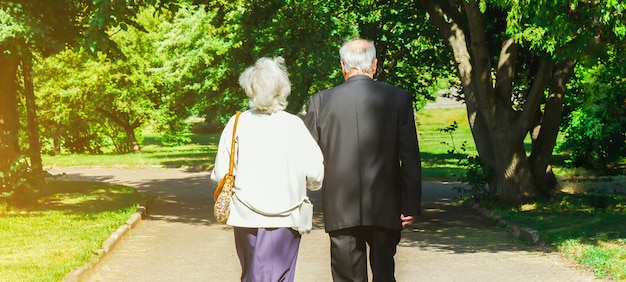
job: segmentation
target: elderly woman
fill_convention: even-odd
[[[322,152],[300,118],[284,111],[290,91],[290,85],[283,58],[260,58],[254,66],[248,68],[240,75],[239,82],[249,98],[249,109],[241,114],[236,128],[235,184],[233,189],[234,193],[227,224],[233,226],[236,248],[242,268],[241,281],[293,281],[301,234],[293,229],[299,225],[299,209],[291,209],[306,197],[306,189],[315,190],[320,188],[324,173]],[[228,171],[234,118],[231,118],[222,133],[211,178],[219,182],[224,174]]]

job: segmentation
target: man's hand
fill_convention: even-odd
[[[402,213],[400,217],[402,222],[402,227],[404,228],[409,225],[414,221],[414,217],[412,216],[406,216],[403,214]]]

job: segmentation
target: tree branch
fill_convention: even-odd
[[[550,92],[544,110],[544,114],[541,120],[537,136],[533,136],[532,148],[529,160],[533,175],[535,179],[535,183],[539,189],[545,193],[550,193],[555,187],[556,181],[549,165],[552,154],[556,141],[560,124],[562,117],[563,107],[567,84],[572,74],[575,65],[573,61],[569,60],[568,61],[560,62],[554,67],[554,72],[550,87]]]
[[[96,111],[101,113],[101,114],[115,123],[119,125],[123,128],[127,128],[131,126],[129,122],[129,121],[124,120],[122,119],[115,113],[110,112],[102,108],[98,107],[97,109],[96,107]]]
[[[472,68],[470,55],[466,45],[465,35],[465,31],[459,26],[458,21],[452,12],[443,9],[439,1],[422,1],[422,7],[430,14],[430,20],[438,29],[442,35],[442,36],[454,55],[454,60],[458,68],[462,86],[464,87],[466,92],[470,92],[471,78]],[[466,93],[466,100],[471,94]]]
[[[489,120],[495,119],[495,100],[493,94],[493,84],[491,74],[490,58],[488,48],[485,37],[486,30],[482,13],[479,7],[478,2],[474,0],[462,1],[465,9],[469,26],[471,51],[472,55],[472,61],[474,81],[477,85],[475,84],[478,101],[480,105],[481,113]],[[490,125],[495,123],[489,123]]]
[[[460,6],[457,1],[448,0],[447,5],[437,0],[422,1],[422,7],[430,14],[430,20],[439,30],[444,40],[452,51],[458,69],[464,96],[467,112],[468,120],[477,149],[481,159],[488,165],[494,165],[495,153],[493,149],[488,127],[488,117],[478,110],[484,106],[479,104],[479,97],[484,95],[482,87],[473,80],[474,72],[474,68],[466,39],[466,31],[461,27]],[[475,32],[484,32],[484,29]],[[483,52],[487,52],[486,48]]]
[[[539,107],[544,96],[544,92],[548,83],[554,67],[554,61],[544,61],[541,62],[538,70],[529,92],[521,114],[516,121],[516,128],[521,128],[520,132],[515,133],[521,136],[517,136],[521,138],[529,131],[534,117]]]
[[[520,46],[514,42],[514,41],[511,37],[503,42],[500,53],[496,77],[495,95],[499,97],[502,102],[506,102],[510,109],[512,103],[511,99],[513,87],[513,83],[516,72],[515,68],[519,52]]]

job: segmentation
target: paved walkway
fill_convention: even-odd
[[[72,179],[114,182],[135,187],[141,191],[157,198],[148,208],[149,217],[132,230],[107,254],[93,267],[81,276],[81,281],[238,281],[240,268],[234,249],[232,229],[225,225],[216,224],[212,215],[212,194],[215,187],[207,172],[187,172],[175,169],[57,168],[49,171],[54,174],[64,172]],[[509,237],[505,231],[482,217],[474,210],[457,207],[453,204],[456,193],[451,189],[455,184],[433,183],[424,183],[424,214],[419,222],[406,229],[396,255],[396,274],[398,281],[595,281],[592,274],[578,269],[574,264],[563,259],[556,253],[542,251]],[[317,209],[313,231],[303,237],[299,254],[296,276],[296,281],[331,281],[329,261],[329,239],[322,229],[320,192],[309,193]]]

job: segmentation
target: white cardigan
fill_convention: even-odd
[[[236,130],[235,181],[234,191],[236,195],[233,199],[227,224],[232,226],[257,228],[298,227],[299,213],[297,209],[291,212],[278,216],[265,216],[252,211],[237,199],[241,198],[258,210],[268,213],[280,213],[301,202],[306,195],[306,189],[315,190],[321,188],[324,172],[322,152],[299,117],[282,111],[269,115],[260,113],[249,109],[241,114]],[[232,132],[234,121],[234,115],[222,132],[211,178],[217,182],[228,172]]]

